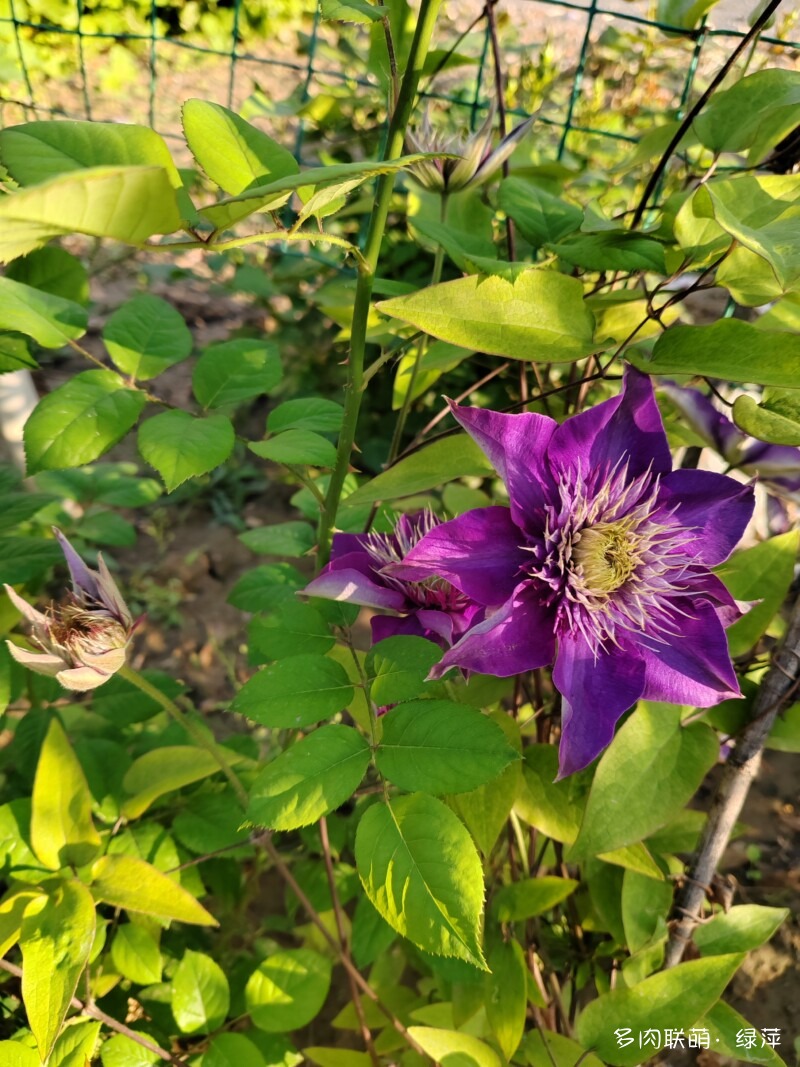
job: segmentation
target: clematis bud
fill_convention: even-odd
[[[31,652],[7,641],[9,650],[16,661],[37,673],[53,676],[67,689],[82,691],[95,689],[106,681],[124,665],[128,646],[136,625],[102,557],[98,554],[98,571],[89,569],[61,532],[54,529],[67,562],[72,580],[72,591],[63,605],[50,607],[46,613],[41,613],[26,602],[7,584],[4,588],[12,602],[32,626],[32,639],[43,651]]]
[[[427,190],[447,194],[479,185],[489,180],[509,157],[533,124],[536,115],[531,116],[505,136],[494,150],[490,149],[495,107],[491,107],[483,126],[472,135],[461,134],[447,137],[433,129],[427,110],[420,126],[407,132],[406,139],[409,151],[450,156],[450,158],[427,159],[414,164],[410,172]]]

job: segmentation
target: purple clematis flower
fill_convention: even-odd
[[[562,777],[586,766],[610,743],[619,717],[641,697],[703,707],[740,694],[723,629],[742,615],[739,607],[710,568],[729,557],[753,509],[753,489],[715,472],[671,469],[671,456],[649,378],[628,367],[621,394],[561,423],[535,413],[510,415],[452,405],[454,416],[486,453],[508,488],[511,506],[476,509],[432,529],[390,574],[415,581],[438,575],[488,611],[446,654],[431,674],[437,678],[452,667],[508,676],[555,662],[553,681],[563,698],[559,773]]]
[[[483,608],[447,581],[436,576],[425,576],[419,581],[390,576],[385,572],[388,566],[400,563],[411,549],[441,521],[429,510],[412,515],[401,515],[392,534],[334,534],[331,561],[303,591],[307,595],[353,603],[383,611],[397,612],[399,616],[378,615],[371,619],[372,637],[375,642],[391,636],[408,635],[424,637],[447,649],[463,635],[476,618],[482,617]]]

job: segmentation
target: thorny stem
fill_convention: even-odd
[[[428,1056],[403,1024],[382,1001],[344,951],[321,919],[316,910],[294,877],[269,836],[265,835],[261,842],[278,872],[293,892],[313,923],[333,950],[347,972],[363,994],[375,1003],[376,1007],[388,1020],[392,1026],[403,1038],[411,1049],[424,1056]]]
[[[186,1061],[176,1056],[168,1050],[163,1048],[106,1013],[89,1000],[83,1001],[75,997],[71,997],[70,1006],[77,1009],[81,1014],[86,1015],[103,1023],[110,1029],[123,1035],[175,1067],[186,1067]],[[18,978],[22,977],[23,972],[21,968],[5,960],[0,959],[0,969]]]
[[[676,909],[680,917],[673,927],[665,955],[664,970],[679,964],[699,920],[707,889],[721,860],[752,783],[760,767],[764,745],[776,718],[795,688],[800,677],[800,595],[794,603],[786,637],[760,687],[753,706],[753,717],[741,734],[727,760],[689,876],[678,898]]]
[[[771,0],[764,8],[747,33],[732,52],[705,90],[684,117],[652,173],[633,215],[630,229],[635,229],[642,220],[650,198],[657,187],[671,157],[683,137],[718,86],[722,82],[740,54],[760,32],[783,0]]]
[[[322,816],[319,821],[319,831],[327,879],[333,905],[334,916],[342,955],[348,953],[348,949],[342,910],[336,887],[326,817]],[[349,970],[348,977],[351,990],[351,997],[358,1021],[364,1043],[374,1067],[380,1067],[380,1063],[364,1013],[359,990]]]
[[[336,463],[332,473],[318,527],[318,565],[326,563],[330,553],[330,543],[344,481],[349,467],[361,402],[367,325],[374,279],[394,185],[394,174],[383,174],[378,180],[374,204],[363,254],[360,262],[354,304],[343,422],[338,444]],[[395,108],[392,114],[383,159],[388,160],[398,159],[402,153],[404,138],[439,9],[442,0],[421,0],[418,18]]]
[[[184,712],[168,697],[136,671],[126,665],[119,670],[119,675],[154,700],[175,720],[198,745],[209,753],[217,763],[230,784],[242,808],[246,811],[249,801],[248,794],[231,767],[226,753],[206,731],[194,719],[190,713]]]

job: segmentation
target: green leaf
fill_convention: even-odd
[[[408,1031],[412,1037],[434,1061],[445,1067],[501,1067],[501,1062],[492,1048],[477,1038],[461,1031],[419,1026],[410,1026]]]
[[[88,272],[79,259],[60,247],[49,246],[35,251],[10,263],[5,273],[5,277],[83,306],[89,303],[89,291]],[[0,130],[0,139],[4,136]]]
[[[741,78],[728,89],[716,92],[693,123],[693,129],[701,143],[716,153],[750,149],[748,163],[753,164],[760,162],[770,149],[790,133],[800,121],[800,74],[793,70],[776,68],[758,71]]]
[[[182,410],[171,410],[148,419],[139,429],[138,445],[141,455],[161,476],[169,493],[188,479],[207,473],[223,463],[231,454],[235,441],[233,426],[227,416],[219,415],[197,418]]]
[[[617,989],[599,997],[588,1005],[579,1017],[576,1030],[578,1039],[584,1047],[593,1049],[602,1060],[614,1067],[631,1067],[642,1062],[643,1053],[634,1036],[653,1030],[661,1040],[664,1029],[685,1030],[693,1026],[718,999],[742,961],[744,955],[723,955],[684,963],[667,971],[656,974],[628,989]],[[614,1032],[619,1029],[631,1030],[635,1041],[621,1049]],[[652,1056],[663,1046],[663,1042],[647,1048],[646,1056]]]
[[[373,804],[362,816],[356,834],[355,853],[358,872],[370,901],[390,926],[420,948],[434,955],[454,956],[485,970],[479,938],[483,896],[483,875],[481,861],[469,835],[461,822],[441,801],[422,793]]]
[[[549,837],[568,845],[572,844],[577,836],[581,823],[592,778],[591,772],[583,771],[557,781],[558,767],[558,754],[555,746],[534,744],[525,748],[522,785],[515,808],[520,817]]]
[[[698,1023],[698,1028],[708,1029],[711,1047],[719,1057],[729,1057],[733,1060],[762,1065],[762,1067],[787,1067],[784,1061],[770,1046],[765,1043],[763,1037],[748,1021],[721,999],[706,1014]],[[755,1047],[748,1047],[748,1039],[751,1035]]]
[[[88,320],[86,309],[73,301],[38,289],[7,277],[0,277],[0,329],[17,331],[31,337],[40,345],[47,348],[60,348],[70,340],[80,338],[86,331]]]
[[[576,235],[551,246],[558,256],[569,263],[594,271],[616,270],[633,272],[638,271],[653,271],[663,274],[667,272],[663,245],[657,240],[629,231],[611,230],[606,232]]]
[[[725,258],[716,271],[715,280],[718,285],[726,288],[737,303],[747,307],[758,307],[782,298],[787,288],[779,283],[774,270],[766,260],[743,246],[735,246]],[[758,325],[762,329],[766,325],[759,320]]]
[[[177,189],[183,185],[164,140],[151,128],[130,123],[87,121],[42,120],[6,128],[0,132],[0,159],[17,182],[22,186],[36,185],[58,176],[74,172],[78,175],[88,168],[122,165],[126,167],[138,165],[163,168],[169,175],[172,186]]]
[[[626,354],[632,364],[648,374],[690,374],[785,388],[797,388],[797,369],[800,364],[800,336],[787,332],[761,329],[741,320],[723,319],[709,325],[699,326],[674,326],[661,335],[655,344],[651,359],[634,350]]]
[[[296,949],[275,952],[260,964],[247,981],[245,992],[246,1007],[255,1026],[270,1033],[279,1033],[295,1030],[306,1025],[317,1016],[327,998],[331,976],[331,962],[311,949]]]
[[[458,477],[487,475],[491,473],[491,467],[483,452],[466,434],[458,433],[433,442],[408,456],[354,491],[341,501],[341,508],[348,508],[383,500],[391,500],[423,492]]]
[[[770,939],[790,914],[789,909],[756,905],[741,905],[733,907],[727,912],[719,913],[709,921],[697,927],[694,932],[694,941],[702,956],[718,955],[735,952],[750,952]]]
[[[187,745],[183,746],[164,746],[153,749],[134,760],[123,779],[123,787],[128,796],[122,807],[122,814],[129,820],[138,818],[161,796],[219,772],[220,767],[216,759],[207,751],[198,747]],[[234,752],[225,752],[231,765],[240,759]]]
[[[395,636],[383,640],[372,646],[365,662],[366,675],[371,679],[370,694],[374,703],[379,706],[385,706],[411,699],[424,693],[432,685],[426,685],[425,680],[430,670],[441,658],[441,649],[431,641],[415,636]]]
[[[276,830],[291,830],[313,823],[342,805],[353,794],[365,774],[371,755],[369,745],[357,731],[349,726],[331,724],[322,727],[288,748],[262,770],[252,787],[246,817],[252,824]]]
[[[665,937],[667,932],[666,920],[673,902],[673,886],[668,881],[656,882],[651,878],[627,868],[624,875],[621,899],[622,917],[626,941],[630,951],[634,953],[645,947],[654,937]]]
[[[576,859],[611,851],[640,841],[671,820],[694,794],[718,756],[718,743],[714,732],[704,724],[698,723],[684,727],[680,721],[680,708],[672,705],[641,703],[618,731],[611,745],[602,757],[595,773],[579,835],[570,852],[570,859]]]
[[[144,394],[127,388],[118,374],[105,370],[81,372],[40,400],[24,427],[24,439],[28,473],[79,466],[93,461],[119,441],[136,422],[146,402]]]
[[[690,30],[694,28],[702,17],[717,4],[720,0],[659,0],[656,12],[656,16],[659,22],[672,26]]]
[[[261,526],[239,535],[239,540],[255,553],[264,555],[297,557],[307,554],[316,544],[316,533],[309,523],[301,521],[288,521],[283,523]]]
[[[45,541],[24,537],[0,537],[0,582],[10,584],[26,583],[42,575],[63,558],[55,540]]]
[[[576,1067],[579,1063],[581,1067],[602,1067],[601,1061],[595,1056],[585,1050],[576,1042],[562,1035],[546,1030],[531,1030],[526,1034],[521,1047],[527,1058],[525,1062],[532,1067]]]
[[[535,247],[556,243],[567,235],[579,229],[583,219],[583,212],[579,207],[565,201],[542,188],[519,178],[507,178],[501,182],[498,191],[498,205],[513,219],[525,239]]]
[[[46,506],[54,502],[57,498],[49,494],[26,492],[4,492],[2,499],[3,508],[0,514],[0,530],[10,529],[30,519]]]
[[[376,764],[380,772],[394,784],[410,792],[417,791],[434,794],[455,794],[472,790],[496,777],[510,763],[518,757],[500,728],[493,720],[476,709],[444,700],[418,700],[401,704],[387,715],[383,723],[383,735],[375,754]]]
[[[218,1034],[213,1038],[203,1056],[203,1067],[265,1067],[265,1059],[258,1047],[244,1034],[233,1032]]]
[[[116,1034],[102,1043],[100,1054],[103,1067],[148,1067],[161,1061],[159,1054],[144,1047],[133,1039],[121,1034]],[[148,1034],[143,1034],[146,1039]]]
[[[111,238],[129,244],[138,245],[154,234],[168,234],[180,228],[181,218],[174,189],[165,170],[160,167],[100,167],[63,175],[0,198],[0,264],[37,249],[54,237],[76,233]]]
[[[181,1032],[189,1034],[208,1033],[218,1028],[226,1019],[230,1005],[230,993],[227,979],[221,967],[210,956],[187,949],[175,971],[172,981],[172,1012]]]
[[[357,178],[366,181],[377,175],[399,171],[423,157],[416,154],[394,160],[369,163],[348,163],[307,169],[299,173],[292,173],[273,181],[251,186],[239,195],[225,198],[216,204],[201,209],[201,215],[217,227],[224,227],[257,211],[268,211],[280,206],[288,200],[288,195],[301,189],[307,190],[309,197],[314,189],[331,185],[348,183],[353,189],[352,181]]]
[[[234,195],[241,193],[256,182],[262,184],[298,173],[299,167],[291,153],[265,134],[226,107],[200,99],[189,99],[183,104],[182,113],[184,134],[193,156],[211,180],[229,194]]]
[[[100,1023],[92,1020],[72,1021],[70,1025],[63,1030],[55,1045],[47,1067],[85,1067],[86,1062],[93,1060],[100,1028]]]
[[[774,410],[766,399],[760,404],[747,394],[740,395],[735,400],[732,413],[735,424],[744,432],[762,441],[795,446],[800,445],[800,391],[783,392],[784,404],[783,410]]]
[[[738,656],[748,651],[765,631],[782,604],[793,577],[800,539],[800,531],[792,530],[744,550],[737,552],[716,571],[734,598],[746,601],[759,600],[746,615],[726,630],[732,657]]]
[[[91,809],[91,795],[82,769],[58,720],[53,717],[42,747],[33,786],[31,825],[31,844],[38,858],[45,866],[55,870],[68,865],[83,866],[95,858],[101,845],[101,840],[92,822]]]
[[[30,1027],[34,1035],[42,1061],[46,1061],[57,1038],[81,974],[86,966],[95,936],[95,905],[89,890],[75,879],[59,882],[51,896],[40,898],[30,904],[23,920],[20,940],[23,962],[22,995]]]
[[[333,401],[318,397],[305,397],[286,401],[280,404],[267,415],[267,428],[270,434],[289,429],[300,429],[320,433],[337,433],[341,428],[343,417],[343,408]]]
[[[237,801],[231,789],[226,789],[221,792],[199,793],[192,796],[191,803],[176,816],[172,824],[172,831],[177,841],[191,852],[201,855],[239,843],[247,845],[250,836],[247,828],[241,827],[242,815]]]
[[[549,876],[542,876],[537,878],[525,879],[500,887],[493,900],[492,907],[501,923],[522,921],[548,912],[574,892],[580,883],[572,879]]]
[[[524,1034],[528,1001],[527,990],[529,972],[522,948],[516,940],[498,942],[487,956],[490,974],[486,976],[486,994],[485,998],[487,1019],[493,1035],[498,1044],[505,1059],[510,1060],[518,1048]]]
[[[583,301],[583,286],[578,280],[552,271],[531,268],[511,283],[499,277],[471,276],[429,287],[408,295],[381,302],[376,306],[382,313],[413,325],[438,338],[469,349],[526,361],[561,362],[577,360],[598,349],[593,342],[594,318]]]
[[[658,865],[648,849],[641,841],[637,843],[598,854],[598,858],[610,864],[616,865],[644,876],[652,880],[664,881],[664,874],[662,868]]]
[[[161,981],[162,965],[161,955],[158,944],[145,927],[134,923],[127,923],[118,927],[111,946],[111,958],[115,968],[122,976],[138,984],[145,985],[153,984]]]
[[[156,377],[169,367],[188,357],[192,348],[192,336],[181,314],[168,302],[157,296],[148,293],[136,295],[120,306],[108,319],[103,330],[103,339],[113,363],[132,379],[149,380]]]
[[[249,449],[259,457],[283,464],[332,468],[336,461],[336,447],[325,438],[311,431],[300,429],[288,429],[264,441],[252,442],[248,444]]]
[[[4,957],[7,953],[19,940],[25,910],[32,901],[43,896],[37,891],[31,890],[12,891],[5,895],[0,905],[0,958]]]
[[[205,926],[215,926],[218,922],[195,898],[174,880],[143,860],[124,855],[108,855],[96,861],[92,868],[91,892],[95,900],[128,910],[154,916],[160,919],[173,920]]]
[[[0,1045],[0,1062],[5,1067],[41,1067],[41,1061],[38,1054],[34,1049],[15,1040],[1,1040]]]
[[[366,24],[382,20],[382,11],[364,0],[321,0],[321,15],[323,19]]]
[[[336,642],[325,619],[317,610],[307,603],[288,601],[277,606],[274,612],[267,616],[255,616],[248,626],[248,655],[251,663],[258,664],[310,653],[325,655]]]
[[[288,600],[295,601],[295,593],[305,585],[306,581],[292,565],[284,563],[276,563],[256,567],[246,572],[235,584],[228,597],[228,602],[243,611],[252,612],[273,610],[277,605]]]
[[[21,369],[36,370],[39,366],[36,360],[30,355],[25,338],[16,335],[6,334],[0,334],[0,374],[10,373]]]
[[[206,409],[239,404],[254,397],[270,393],[281,380],[283,373],[278,347],[274,342],[248,338],[242,338],[210,345],[204,351],[197,361],[192,380],[193,392],[198,402]]]
[[[263,725],[281,729],[301,729],[332,716],[347,706],[353,698],[354,689],[342,667],[333,660],[323,656],[306,654],[278,662],[263,669],[244,685],[231,704],[232,709]]]

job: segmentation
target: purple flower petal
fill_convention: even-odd
[[[555,474],[566,469],[579,469],[585,478],[592,471],[612,470],[621,460],[627,460],[629,473],[633,478],[651,469],[655,473],[666,473],[672,469],[672,459],[649,377],[626,366],[622,394],[566,420],[555,431],[547,454]]]
[[[760,441],[755,441],[742,452],[737,465],[746,473],[752,473],[766,479],[785,478],[797,488],[800,484],[800,449],[792,446],[770,444]]]
[[[686,544],[686,552],[702,563],[711,566],[721,563],[729,556],[738,542],[752,514],[754,503],[754,492],[751,486],[744,485],[724,475],[712,472],[688,469],[679,469],[665,476],[662,481],[659,502],[669,508],[682,526],[695,532],[695,540]]]
[[[543,507],[554,485],[544,457],[557,426],[552,418],[534,413],[504,414],[477,408],[463,408],[451,403],[451,410],[454,416],[486,454],[508,489],[512,517],[516,525],[529,532],[538,532],[540,524],[535,518]]]
[[[553,674],[554,684],[562,695],[562,730],[559,753],[559,779],[583,769],[611,742],[617,721],[642,695],[645,683],[645,664],[635,650],[612,647],[609,651],[590,647],[582,637],[564,636],[559,638],[557,658]]]
[[[466,595],[484,606],[500,605],[511,596],[520,579],[520,570],[529,555],[519,547],[524,535],[513,522],[509,508],[494,506],[469,511],[432,529],[405,557],[402,563],[390,565],[385,572],[391,576],[413,581],[425,580],[433,576],[444,578]]]
[[[659,384],[659,390],[667,395],[681,413],[688,424],[703,440],[707,444],[719,452],[730,463],[735,464],[745,437],[732,421],[717,409],[709,398],[696,389],[680,387],[676,383],[667,381]]]
[[[318,577],[310,582],[303,591],[305,595],[316,596],[339,601],[345,601],[380,610],[391,610],[402,611],[407,610],[408,604],[405,596],[401,591],[375,581],[369,558],[364,552],[353,552],[340,557],[324,569]]]
[[[699,575],[691,582],[691,598],[706,597],[710,602],[722,626],[726,628],[739,620],[756,602],[737,601],[731,595],[724,583],[715,575],[708,571]]]
[[[650,649],[640,642],[638,650],[646,667],[644,698],[707,708],[725,699],[739,697],[741,693],[731,661],[727,642],[723,626],[713,606],[707,603],[694,603],[687,599],[683,606],[687,614],[679,619],[680,635],[669,639],[669,644],[652,644]]]
[[[77,595],[83,592],[94,600],[101,601],[101,595],[96,575],[86,565],[64,535],[54,526],[53,529],[65,557],[71,576],[74,590]]]
[[[373,616],[370,622],[372,643],[375,644],[389,637],[404,636],[427,637],[426,628],[418,618],[418,612],[402,617],[379,615]]]
[[[552,612],[538,602],[529,582],[523,582],[509,601],[483,621],[470,629],[431,671],[430,677],[439,678],[453,666],[464,670],[506,677],[546,665],[552,660],[555,646]]]

